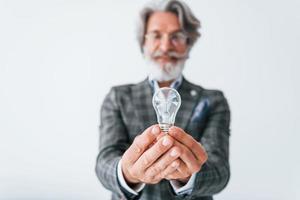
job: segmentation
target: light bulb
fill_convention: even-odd
[[[152,103],[157,115],[157,120],[160,128],[164,133],[168,133],[169,128],[175,123],[175,118],[181,104],[181,98],[178,92],[174,89],[167,87],[162,87],[164,88],[157,89],[153,96]]]

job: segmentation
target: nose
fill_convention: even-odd
[[[165,53],[172,49],[172,47],[173,47],[171,42],[170,41],[169,37],[162,37],[160,43],[160,50]]]

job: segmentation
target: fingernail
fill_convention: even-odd
[[[178,154],[176,150],[172,150],[170,154],[173,158],[174,157],[178,155]]]
[[[163,140],[162,144],[165,146],[169,146],[171,143],[170,138],[169,140],[166,136]]]
[[[160,133],[160,128],[156,126],[157,127],[152,128],[152,134],[157,135]]]
[[[175,168],[176,166],[177,168],[179,164],[178,163],[178,162],[174,162],[170,165]]]

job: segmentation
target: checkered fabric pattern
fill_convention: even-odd
[[[142,192],[137,196],[130,194],[118,184],[117,173],[117,165],[123,154],[132,143],[135,137],[140,134],[148,127],[157,123],[156,116],[152,103],[152,90],[147,79],[137,84],[132,84],[113,87],[105,98],[101,108],[100,117],[101,121],[99,126],[100,138],[99,152],[96,163],[96,173],[103,186],[112,192],[112,199],[130,199],[153,200],[186,199],[211,200],[213,195],[221,191],[227,185],[230,175],[229,161],[230,111],[227,101],[222,92],[217,90],[208,90],[188,82],[184,77],[182,83],[179,87],[178,91],[182,99],[182,103],[176,118],[175,125],[183,129],[203,145],[208,155],[208,159],[196,176],[195,184],[191,194],[179,196],[174,193],[168,180],[164,180],[157,184],[150,185],[146,185]]]

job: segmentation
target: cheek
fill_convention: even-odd
[[[145,42],[144,45],[144,49],[145,47],[150,54],[151,54],[158,49],[157,48],[157,47],[151,43],[149,43]]]
[[[187,48],[187,45],[182,45],[184,46],[179,46],[176,48],[176,52],[181,54],[186,52]]]

